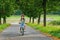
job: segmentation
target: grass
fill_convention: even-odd
[[[52,21],[47,24],[56,25],[58,25],[56,26],[60,25],[60,21]]]
[[[60,20],[60,15],[47,15],[47,18],[51,18],[55,20]]]
[[[27,25],[33,28],[35,28],[35,29],[45,33],[47,33],[57,37],[60,38],[60,27],[54,26],[47,26],[45,27],[40,25],[29,23]]]
[[[19,22],[21,17],[22,16],[17,15],[13,15],[9,17],[7,17],[7,23],[13,23],[11,22],[15,23],[13,22]],[[25,17],[26,21],[28,18],[26,15]]]
[[[7,28],[10,24],[3,24],[1,25],[0,26],[0,32]]]
[[[56,20],[60,20],[60,15],[46,15],[47,18],[50,18]],[[17,19],[18,19],[22,16],[17,15],[13,15],[9,17],[6,18],[9,19],[14,19],[12,18]],[[43,18],[43,15],[40,17]],[[29,18],[27,16],[24,17]]]
[[[46,15],[46,17],[54,20],[60,20],[60,15]],[[43,18],[43,15],[40,17]]]
[[[9,17],[7,17],[7,19],[8,23],[13,22],[18,22],[19,21],[21,16],[19,15],[13,15]],[[53,20],[51,21],[56,20],[60,21],[60,16],[58,15],[47,15],[48,20],[49,19],[51,19]],[[26,15],[25,17],[26,21],[28,19],[29,21],[29,19]],[[43,15],[40,17],[43,18]],[[36,18],[36,20],[35,23],[37,20]],[[48,23],[48,22],[47,21],[47,23]]]

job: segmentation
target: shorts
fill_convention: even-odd
[[[20,24],[20,27],[24,28],[25,24],[21,25],[23,24]]]

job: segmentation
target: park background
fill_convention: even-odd
[[[34,0],[0,0],[0,31],[2,31],[6,28],[8,28],[6,27],[10,25],[10,23],[19,23],[20,17],[20,16],[22,13],[25,14],[26,23],[28,26],[32,26],[31,27],[44,33],[50,34],[55,37],[60,38],[60,0],[36,0],[38,1]]]

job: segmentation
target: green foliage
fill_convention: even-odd
[[[40,9],[40,7],[42,4],[43,3],[39,3],[42,1],[37,0],[39,1],[33,0],[17,0],[16,4],[17,4],[22,12],[29,17],[34,17],[34,18],[38,17],[38,13]],[[18,5],[18,3],[19,3],[19,4]],[[37,3],[39,4],[36,4]],[[41,4],[41,5],[40,5],[40,4]]]
[[[49,12],[54,11],[60,10],[59,8],[60,6],[59,7],[60,1],[60,0],[55,1],[57,0],[47,0],[47,11],[51,11]]]
[[[52,12],[47,12],[47,14],[48,14],[51,15],[49,14],[54,15],[60,15],[60,11],[50,11]]]
[[[21,15],[22,13],[22,11],[18,9],[16,11],[15,9],[14,15]]]
[[[4,24],[0,25],[0,33],[2,31],[10,25],[11,24]]]
[[[2,16],[10,16],[11,14],[12,11],[13,13],[13,7],[15,6],[12,6],[14,2],[15,1],[9,0],[1,0],[0,3],[0,12]]]
[[[56,25],[60,25],[60,21],[52,21],[48,24]]]
[[[60,30],[55,30],[57,31],[51,31],[50,34],[59,38],[60,38]]]

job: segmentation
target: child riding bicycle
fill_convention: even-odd
[[[21,15],[20,24],[20,32],[22,27],[25,31],[25,21],[24,14]]]

